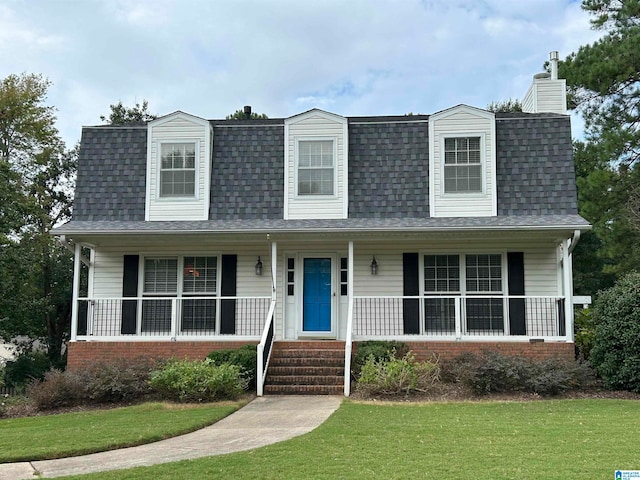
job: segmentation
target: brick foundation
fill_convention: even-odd
[[[573,360],[575,356],[573,343],[549,342],[467,342],[445,341],[426,341],[424,342],[404,342],[416,355],[416,360],[427,360],[434,353],[444,360],[452,359],[464,353],[481,353],[485,351],[497,352],[508,355],[521,356],[533,359],[543,359],[552,357]]]
[[[146,342],[69,342],[68,347],[68,353],[67,368],[71,370],[80,368],[84,365],[100,361],[108,363],[118,359],[134,359],[140,357],[147,357],[155,359],[179,358],[198,359],[204,359],[212,350],[217,350],[238,348],[247,344],[254,344],[258,342],[248,342],[234,341],[230,342],[212,341],[189,341],[185,342],[150,341]]]
[[[80,369],[83,365],[99,361],[108,362],[118,359],[133,359],[140,357],[164,359],[173,357],[177,358],[204,359],[209,352],[216,350],[238,348],[247,344],[254,344],[257,342],[230,341],[232,342],[206,341],[168,342],[164,341],[150,342],[70,342],[68,346],[68,369]],[[493,351],[509,355],[522,356],[534,359],[557,357],[569,360],[574,359],[574,344],[557,342],[466,342],[444,341],[425,341],[423,342],[405,342],[416,355],[417,360],[426,360],[434,353],[444,360],[453,358],[467,352],[474,353]],[[355,342],[354,351],[358,348]]]

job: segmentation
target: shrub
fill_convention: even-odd
[[[148,358],[143,357],[132,360],[118,360],[110,363],[100,362],[92,365],[80,373],[85,385],[86,396],[87,400],[102,403],[137,400],[145,397],[152,393],[149,381],[154,362]]]
[[[246,345],[236,349],[214,350],[207,357],[217,365],[221,365],[225,363],[235,365],[242,367],[247,383],[247,389],[255,389],[256,381],[257,349],[255,345]]]
[[[141,358],[130,363],[124,360],[109,363],[99,362],[81,371],[67,371],[51,370],[45,374],[43,380],[33,380],[27,388],[27,395],[38,408],[42,410],[91,403],[102,403],[137,400],[148,396],[152,391],[149,382],[150,374],[153,363],[149,359]]]
[[[173,359],[167,362],[159,369],[152,372],[150,380],[150,385],[163,396],[169,399],[187,402],[199,402],[226,399],[235,399],[241,395],[247,384],[240,366],[228,364],[217,365],[210,359],[202,361],[177,360]]]
[[[81,403],[85,397],[85,389],[83,380],[77,374],[70,372],[63,372],[59,370],[51,370],[45,374],[43,380],[34,380],[27,386],[26,391],[27,396],[39,410],[45,410],[76,405]]]
[[[352,366],[352,372],[357,377],[360,373],[363,366],[371,356],[378,361],[387,360],[390,356],[396,358],[402,358],[408,353],[408,349],[405,343],[396,341],[367,341],[358,343]]]
[[[368,395],[396,395],[401,394],[408,395],[417,391],[426,392],[438,382],[440,370],[437,361],[429,362],[416,362],[414,353],[410,352],[400,358],[396,358],[392,355],[388,355],[387,358],[377,359],[371,354],[362,367],[356,388],[361,392]]]
[[[594,374],[587,364],[555,358],[537,360],[491,352],[486,352],[480,355],[466,354],[446,363],[443,367],[443,378],[447,381],[466,384],[478,394],[519,392],[534,393],[545,395],[556,395],[569,390],[576,390],[594,387],[596,383]]]
[[[607,387],[613,389],[622,389],[636,392],[640,392],[640,272],[633,272],[623,277],[610,289],[600,292],[592,309],[593,320],[595,325],[595,336],[589,359]]]

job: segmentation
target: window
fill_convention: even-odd
[[[195,194],[195,170],[196,147],[194,142],[188,143],[161,143],[161,150],[160,181],[160,197],[193,197]]]
[[[323,140],[321,141],[298,141],[298,195],[334,195],[334,140]]]
[[[455,296],[465,295],[476,298],[465,298],[463,305],[467,331],[477,331],[502,333],[504,326],[504,307],[502,298],[477,298],[481,296],[502,296],[502,256],[498,254],[483,254],[479,255],[465,255],[463,265],[461,255],[424,255],[424,295],[428,297],[444,297],[442,298],[425,298],[425,333],[445,333],[455,331]]]
[[[348,258],[340,258],[340,282],[341,296],[348,296]]]
[[[215,297],[217,289],[217,257],[184,257],[183,280],[183,297],[193,296],[200,297],[210,296]],[[182,302],[181,317],[181,331],[208,331],[215,332],[216,310],[216,298],[208,299],[204,298],[192,299],[185,298]]]
[[[468,294],[502,295],[502,278],[501,255],[497,254],[490,255],[467,255],[465,260],[466,264],[466,289]],[[466,304],[467,330],[502,331],[504,327],[504,306],[501,298],[468,298]]]
[[[180,263],[179,258],[145,258],[144,267],[143,295],[149,297],[176,297],[180,294],[184,297],[179,305],[180,319],[179,331],[194,331],[215,333],[216,323],[216,298],[218,290],[217,274],[218,270],[218,258],[214,256],[210,257],[198,256],[185,256]],[[171,298],[163,299],[154,298],[142,301],[142,332],[151,333],[166,333],[171,331],[171,316],[172,302]],[[182,264],[182,274],[179,276],[179,268]]]
[[[480,141],[480,137],[450,137],[444,139],[444,193],[482,193],[482,171]]]
[[[164,297],[164,296],[173,297],[177,295],[177,280],[178,262],[177,258],[146,258],[144,262],[144,273],[143,296]],[[142,305],[142,318],[141,331],[144,333],[163,333],[170,332],[171,328],[171,313],[172,303],[171,299],[155,299],[151,300],[143,300]]]
[[[293,296],[295,287],[295,258],[287,258],[287,296]]]
[[[442,333],[455,331],[455,299],[450,296],[460,295],[460,266],[459,255],[424,255],[424,287],[425,295],[430,296],[442,295],[449,298],[425,298],[425,332],[430,333]]]

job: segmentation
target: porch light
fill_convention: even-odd
[[[255,265],[255,273],[257,276],[261,276],[262,274],[263,264],[262,264],[260,256],[258,256],[257,262]]]
[[[378,268],[378,264],[375,258],[375,256],[373,256],[372,259],[370,266],[371,270],[371,275],[377,275]]]

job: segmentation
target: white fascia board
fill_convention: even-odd
[[[202,125],[208,125],[210,124],[208,120],[178,110],[172,113],[163,116],[149,122],[148,123],[148,127],[155,127],[176,119],[181,119]]]

